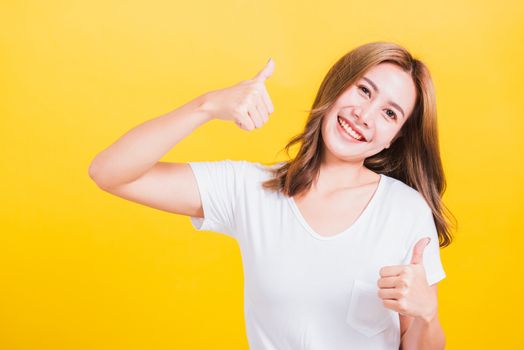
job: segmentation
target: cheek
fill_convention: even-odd
[[[325,137],[326,127],[327,121],[326,123],[326,118],[324,118],[321,124],[321,132],[323,137]]]
[[[320,133],[322,138],[322,142],[325,143],[326,143],[329,137],[328,134],[329,133],[327,129],[328,129],[326,119],[325,117],[321,124],[321,131]]]
[[[326,136],[326,133],[335,126],[337,126],[333,123],[336,122],[336,116],[326,115],[328,116],[325,116],[322,122],[321,128],[323,136]]]
[[[376,135],[377,136],[375,139],[376,143],[380,145],[387,145],[393,142],[395,135],[397,135],[399,129],[396,127],[392,127],[388,125],[384,125],[378,126],[377,124]]]

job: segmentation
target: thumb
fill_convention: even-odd
[[[424,237],[426,238],[421,238],[415,245],[413,249],[413,252],[411,260],[411,264],[421,264],[423,260],[423,252],[425,248],[429,243],[430,241],[430,237]]]
[[[270,58],[263,69],[254,77],[254,80],[263,81],[267,79],[273,72],[274,68],[274,62],[272,58]]]

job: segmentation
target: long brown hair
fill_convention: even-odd
[[[439,151],[436,105],[434,87],[430,73],[425,64],[411,55],[405,48],[390,42],[372,42],[360,46],[352,50],[339,59],[330,69],[322,82],[308,116],[304,131],[293,137],[284,148],[289,157],[289,149],[296,144],[300,145],[297,155],[279,166],[270,168],[273,177],[262,184],[264,188],[280,192],[287,196],[294,196],[308,190],[319,173],[324,145],[321,134],[322,120],[326,112],[333,106],[339,95],[364,75],[366,71],[378,64],[386,62],[395,64],[411,75],[416,87],[417,95],[416,103],[412,113],[392,141],[390,147],[364,160],[364,166],[373,171],[396,178],[419,192],[425,199],[432,210],[439,238],[439,247],[447,247],[451,242],[451,219],[456,224],[456,219],[441,200],[446,188],[446,182]]]

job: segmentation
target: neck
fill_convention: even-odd
[[[333,191],[333,190],[353,188],[378,181],[379,175],[366,168],[363,164],[364,160],[352,162],[340,160],[328,152],[324,152],[322,159],[318,179],[313,183],[313,187],[319,190]]]

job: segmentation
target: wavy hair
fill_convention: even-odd
[[[342,93],[364,75],[369,69],[378,64],[387,62],[395,64],[412,77],[417,92],[416,103],[412,113],[392,141],[390,147],[384,149],[378,153],[365,159],[363,164],[370,170],[396,178],[419,192],[431,208],[439,237],[439,247],[447,247],[452,242],[451,227],[456,227],[456,219],[444,204],[442,198],[446,188],[446,182],[439,150],[436,104],[434,86],[429,70],[425,64],[411,55],[405,48],[390,42],[372,42],[360,46],[347,53],[332,66],[322,81],[311,109],[307,111],[309,113],[304,130],[292,138],[283,149],[289,157],[289,149],[296,144],[300,146],[296,157],[285,162],[279,166],[270,168],[273,176],[262,184],[264,188],[279,192],[291,197],[308,190],[319,173],[324,145],[321,134],[321,128],[323,117]]]

